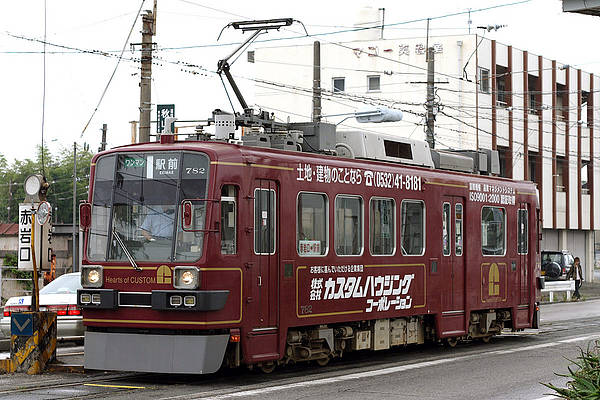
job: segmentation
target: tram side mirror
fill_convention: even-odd
[[[192,216],[193,214],[193,209],[192,202],[188,200],[186,200],[182,202],[181,206],[182,210],[181,209],[183,231],[184,230],[191,230],[193,225],[193,220]]]
[[[90,228],[91,224],[91,204],[88,202],[82,202],[79,207],[79,212],[80,226],[82,230],[86,230]]]

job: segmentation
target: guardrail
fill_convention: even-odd
[[[540,291],[543,293],[549,293],[549,301],[552,302],[554,301],[554,292],[566,292],[566,300],[569,301],[571,300],[571,294],[575,289],[575,280],[566,280],[564,281],[545,281],[545,287]]]

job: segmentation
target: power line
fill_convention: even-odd
[[[142,0],[138,11],[128,34],[114,69],[108,81],[106,86],[103,91],[99,100],[88,121],[84,127],[79,137],[82,138],[87,128],[91,122],[99,107],[110,85],[119,65],[126,47],[129,42],[130,37],[136,24],[144,4],[145,0]]]

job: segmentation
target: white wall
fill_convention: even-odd
[[[524,133],[523,131],[524,127],[523,123],[525,114],[524,111],[525,106],[524,102],[525,98],[522,94],[523,92],[523,84],[526,74],[523,70],[524,69],[523,60],[523,53],[520,49],[513,48],[512,54],[513,60],[513,105],[514,109],[513,126],[513,178],[522,180],[524,177],[524,160],[523,155]]]

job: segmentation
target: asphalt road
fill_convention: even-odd
[[[564,385],[567,380],[554,373],[566,373],[569,363],[565,358],[575,359],[579,353],[579,348],[600,337],[600,299],[583,302],[549,304],[542,307],[542,329],[497,337],[489,345],[480,342],[462,343],[453,349],[439,345],[413,346],[402,349],[371,353],[358,352],[340,361],[333,361],[326,367],[307,365],[281,368],[268,375],[243,369],[223,372],[208,376],[137,374],[116,374],[100,372],[81,374],[52,373],[36,377],[21,375],[0,376],[0,399],[59,399],[82,398],[143,399],[336,399],[442,399],[481,400],[518,399],[537,400],[554,398],[540,382],[550,382],[556,385]],[[58,356],[62,362],[80,359],[79,348],[73,347],[66,356]]]

